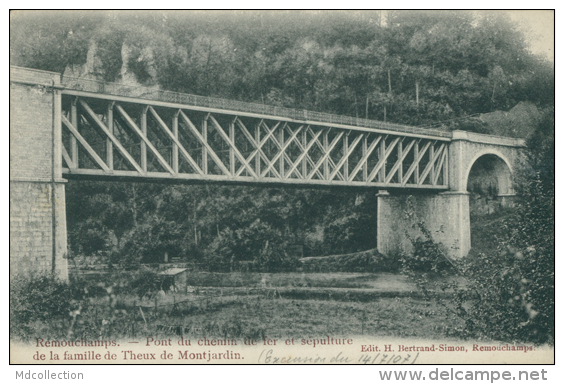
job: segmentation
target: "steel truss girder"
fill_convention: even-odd
[[[138,178],[316,185],[331,185],[361,187],[433,189],[448,189],[448,141],[384,132],[349,129],[308,123],[227,114],[194,110],[189,107],[167,107],[110,100],[103,98],[63,95],[61,126],[63,139],[61,154],[64,173],[68,175],[134,177]]]

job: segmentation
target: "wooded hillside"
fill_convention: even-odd
[[[95,70],[99,78],[108,81],[122,81],[123,59],[138,82],[145,85],[159,85],[162,89],[348,115],[408,124],[421,125],[443,122],[446,127],[492,131],[496,127],[485,127],[467,117],[498,110],[507,111],[522,101],[529,101],[542,108],[553,103],[553,66],[528,52],[523,32],[502,13],[451,11],[388,11],[384,15],[379,11],[322,11],[108,12],[13,12],[11,23],[11,64],[60,72],[86,63],[89,49],[94,43],[98,60]]]

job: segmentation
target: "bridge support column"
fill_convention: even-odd
[[[61,154],[61,96],[57,86],[60,75],[42,71],[24,71],[11,67],[10,76],[10,231],[10,277],[40,273],[53,274],[63,280],[68,280],[67,259],[67,244],[65,194],[65,181],[62,177]]]
[[[68,280],[67,259],[66,261],[67,247],[66,216],[65,203],[65,188],[63,182],[51,182],[38,179],[16,179],[10,181],[10,275],[13,276],[40,273],[52,273],[57,277],[63,280]]]
[[[411,241],[424,236],[424,229],[428,230],[434,241],[443,244],[448,255],[453,258],[465,257],[470,249],[469,193],[465,192],[446,192],[437,194],[397,195],[391,194],[386,191],[382,191],[378,194],[377,231],[377,243],[378,249],[381,253],[388,254],[403,252],[411,252],[413,249]]]

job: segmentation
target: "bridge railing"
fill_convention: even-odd
[[[61,81],[61,86],[68,89],[142,99],[168,102],[192,106],[221,109],[282,117],[302,121],[310,121],[388,130],[392,131],[448,138],[452,137],[451,132],[432,129],[428,129],[405,125],[340,115],[297,109],[225,99],[188,94],[147,87],[132,86],[116,83],[111,83],[95,80],[62,76]]]

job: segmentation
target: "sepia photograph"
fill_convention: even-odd
[[[120,10],[14,10],[10,12],[9,309],[10,364],[555,364],[555,145],[554,10]],[[44,379],[56,374],[40,368]]]

